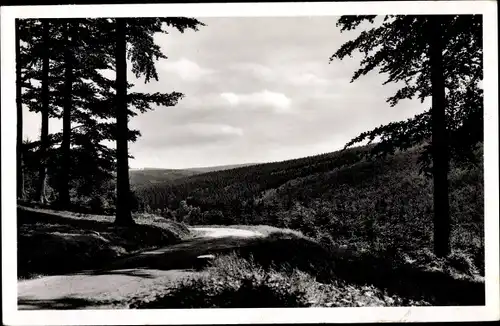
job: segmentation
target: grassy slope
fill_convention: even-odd
[[[210,267],[203,273],[195,274],[177,283],[164,286],[158,288],[146,298],[136,298],[129,302],[129,307],[136,308],[259,308],[286,307],[342,307],[424,305],[430,304],[422,299],[417,301],[390,294],[373,286],[350,285],[339,282],[327,284],[318,282],[311,274],[303,272],[298,269],[289,270],[263,267],[254,259],[244,259],[234,254],[218,256]]]
[[[142,249],[158,247],[180,242],[182,238],[190,237],[189,229],[183,224],[147,215],[141,215],[134,217],[138,225],[133,228],[114,227],[112,216],[82,214],[41,209],[36,209],[18,206],[18,278],[30,278],[39,274],[46,275],[68,272],[80,269],[97,268],[111,259],[130,254]]]
[[[260,226],[253,229],[262,232],[269,231],[266,238],[246,239],[241,247],[218,252],[217,259],[202,273],[194,273],[183,281],[158,288],[148,296],[134,299],[129,304],[136,308],[191,308],[230,307],[234,308],[331,306],[342,307],[380,306],[435,305],[484,305],[484,282],[466,275],[448,274],[442,269],[426,270],[414,263],[398,264],[391,260],[346,250],[331,251],[296,232],[271,231],[269,227]]]

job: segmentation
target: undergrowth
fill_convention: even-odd
[[[393,295],[389,295],[373,286],[364,286],[352,285],[341,282],[336,282],[328,284],[318,282],[312,275],[297,269],[278,268],[274,266],[266,268],[256,263],[252,258],[244,259],[234,254],[217,257],[206,273],[189,277],[179,283],[169,285],[162,289],[158,289],[151,295],[145,298],[136,299],[130,303],[129,308],[254,308],[287,307],[345,307],[384,306],[429,305],[425,300],[416,301]]]

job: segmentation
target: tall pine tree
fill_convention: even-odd
[[[16,175],[17,181],[17,199],[24,199],[24,189],[23,158],[22,154],[23,142],[23,120],[22,97],[22,87],[23,81],[22,77],[21,48],[21,34],[22,22],[18,19],[15,20],[15,36],[16,58],[16,102],[17,118],[16,153],[16,160],[17,158],[16,167],[17,171]]]
[[[148,94],[127,91],[135,85],[127,82],[126,71],[127,58],[132,62],[132,72],[138,77],[145,76],[145,83],[158,78],[155,68],[155,60],[166,57],[152,38],[155,33],[166,33],[168,26],[176,28],[182,32],[188,28],[196,30],[201,23],[194,19],[186,18],[162,18],[124,19],[120,27],[119,19],[61,19],[42,22],[33,19],[35,27],[26,39],[34,39],[28,52],[31,62],[40,63],[30,66],[28,88],[22,95],[22,100],[33,112],[42,112],[42,116],[63,119],[63,131],[54,134],[42,133],[41,141],[29,142],[23,146],[28,158],[39,160],[45,171],[49,168],[49,186],[58,190],[58,201],[67,207],[71,197],[69,189],[74,188],[77,197],[102,197],[104,191],[109,191],[109,186],[115,170],[119,185],[117,196],[122,199],[117,201],[117,223],[127,225],[133,223],[128,205],[130,192],[128,181],[128,155],[127,142],[136,140],[141,132],[128,129],[128,117],[153,109],[153,105],[160,106],[173,106],[183,95],[177,92]],[[118,79],[112,80],[99,73],[104,69],[116,70]],[[117,150],[105,146],[104,141],[118,141]],[[50,22],[50,38],[41,30]],[[50,98],[43,97],[50,89]],[[40,104],[39,98],[47,99]],[[34,149],[37,153],[28,153]]]
[[[41,96],[42,105],[41,110],[41,120],[40,149],[39,178],[36,198],[42,203],[46,203],[47,199],[46,198],[47,168],[48,155],[47,154],[49,146],[49,109],[49,68],[50,46],[50,22],[46,19],[42,19],[42,26],[43,29],[41,50],[42,54],[42,76],[41,85],[42,89]]]
[[[65,76],[64,89],[63,124],[63,130],[61,148],[62,155],[60,180],[59,181],[59,203],[62,208],[68,208],[70,202],[69,185],[71,157],[71,118],[73,89],[73,60],[75,50],[74,45],[74,38],[78,32],[78,28],[72,27],[79,22],[63,21],[64,28],[63,35],[65,45],[64,54]]]
[[[127,36],[127,26],[126,19],[122,18],[116,18],[116,47],[115,51],[116,61],[116,95],[115,100],[116,104],[115,109],[117,132],[116,130],[117,179],[116,186],[117,190],[116,211],[116,218],[115,223],[122,225],[130,225],[134,223],[128,206],[130,186],[129,182],[128,147],[128,127],[127,84],[127,64],[126,60]]]
[[[116,113],[117,173],[117,195],[116,224],[125,225],[130,225],[134,223],[131,214],[131,197],[129,180],[128,149],[128,118],[130,114],[128,108],[128,102],[143,112],[151,107],[143,105],[148,102],[153,102],[158,105],[169,106],[174,106],[183,94],[175,92],[164,94],[157,93],[148,95],[134,93],[127,95],[127,43],[130,43],[129,56],[132,62],[132,70],[137,77],[144,76],[146,84],[152,78],[158,79],[154,61],[166,57],[160,50],[159,46],[154,43],[153,37],[154,33],[166,33],[165,26],[172,26],[182,32],[188,28],[196,30],[200,22],[190,18],[142,18],[138,19],[122,18],[115,19],[116,45],[115,51],[116,59]]]
[[[338,22],[342,32],[360,28],[363,22],[372,27],[364,30],[353,40],[348,41],[340,47],[330,60],[341,59],[352,55],[357,49],[363,56],[360,69],[355,72],[351,82],[379,67],[380,73],[389,74],[385,83],[403,83],[403,87],[387,100],[390,105],[394,106],[403,99],[419,98],[422,102],[428,97],[432,97],[432,107],[425,112],[405,121],[390,123],[363,133],[349,142],[346,147],[356,144],[368,139],[370,143],[379,136],[380,140],[373,148],[371,155],[383,155],[393,153],[397,149],[404,150],[430,140],[421,158],[422,172],[432,175],[434,184],[434,252],[439,257],[447,256],[450,251],[450,219],[447,176],[451,157],[457,163],[475,163],[473,153],[482,140],[482,118],[483,106],[480,85],[483,73],[482,52],[482,15],[412,16],[383,16],[379,22],[376,16],[342,16]]]

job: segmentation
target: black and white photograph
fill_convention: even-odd
[[[334,3],[150,4],[132,5],[10,6],[1,10],[2,97],[2,257],[4,323],[9,325],[206,323],[434,321],[500,319],[498,252],[498,105],[497,6],[491,1],[380,2]]]

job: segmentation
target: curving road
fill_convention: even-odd
[[[250,237],[263,237],[264,235],[257,231],[240,229],[232,228],[220,228],[200,227],[195,228],[191,228],[191,230],[199,234],[199,236],[207,238],[211,238],[234,237],[241,237],[245,238]]]
[[[244,246],[250,241],[264,237],[262,233],[256,231],[231,228],[191,228],[196,237],[194,239],[160,249],[142,252],[136,255],[118,260],[110,264],[106,269],[87,271],[66,275],[47,276],[18,282],[18,306],[19,310],[44,309],[78,309],[125,308],[127,301],[134,298],[152,295],[156,289],[161,286],[199,272],[192,269],[201,263],[199,256],[221,252]]]

